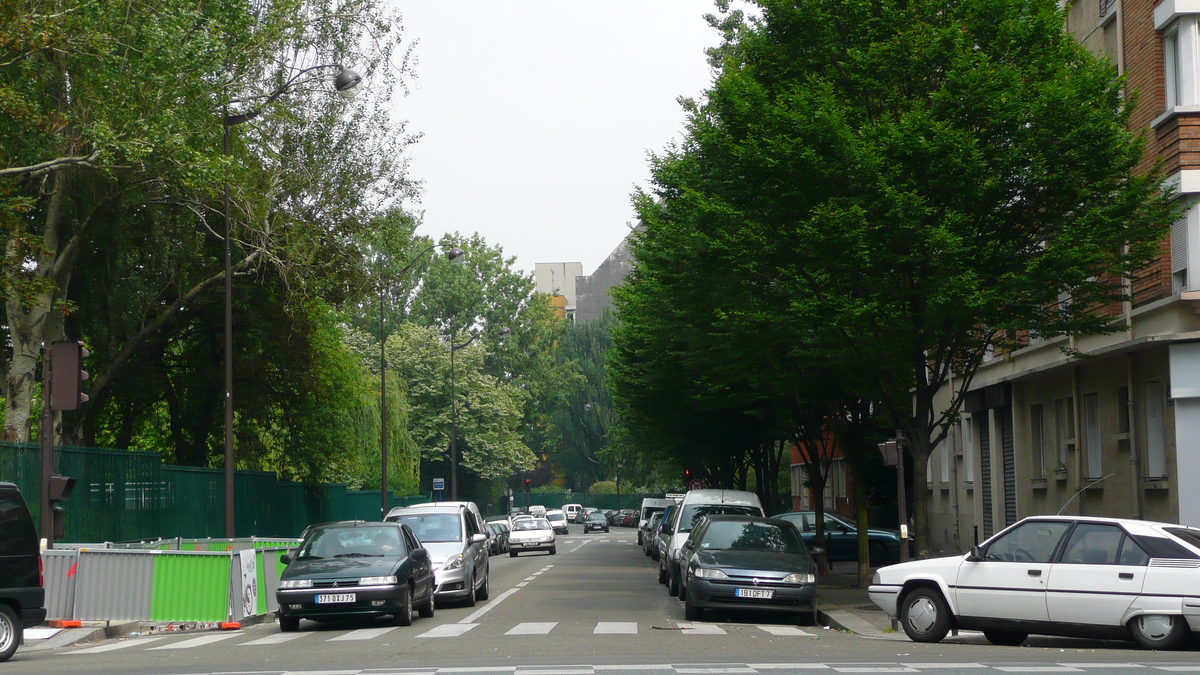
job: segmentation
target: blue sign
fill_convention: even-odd
[[[434,478],[432,481],[432,489],[435,491],[443,491],[445,488],[445,482],[444,478]]]

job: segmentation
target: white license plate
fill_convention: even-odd
[[[325,594],[316,596],[316,604],[352,603],[356,601],[356,594]]]
[[[539,546],[540,544],[536,542],[525,542],[521,544],[523,545],[521,546]]]
[[[735,596],[743,598],[766,599],[771,599],[773,596],[773,590],[763,589],[749,589],[739,588],[735,590]]]

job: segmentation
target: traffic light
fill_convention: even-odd
[[[69,500],[74,488],[77,479],[70,477],[55,474],[50,476],[48,488],[49,501],[53,512],[53,541],[60,541],[65,538],[65,510],[57,503]]]
[[[531,490],[531,480],[527,478],[525,479],[524,480],[524,491],[528,494]]]
[[[687,484],[691,479],[692,473],[690,469],[685,469],[684,472],[685,484]]]
[[[82,381],[88,379],[88,373],[82,369],[83,359],[90,354],[81,341],[55,342],[48,352],[47,366],[50,372],[50,410],[76,410],[79,405],[88,401],[88,396],[81,391]]]

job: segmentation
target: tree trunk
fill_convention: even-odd
[[[858,587],[867,587],[871,580],[869,539],[868,534],[868,499],[864,481],[861,476],[855,475],[855,494],[857,533],[858,561]]]

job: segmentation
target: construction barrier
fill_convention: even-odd
[[[246,546],[240,549],[219,551],[89,548],[48,550],[43,552],[48,618],[90,621],[136,621],[213,623],[236,621],[276,611],[275,595],[282,567],[278,558],[289,549],[285,546],[268,547]],[[230,547],[244,542],[225,541],[215,545]]]

